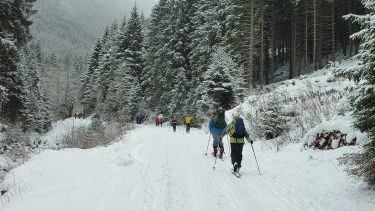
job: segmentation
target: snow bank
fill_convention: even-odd
[[[359,131],[353,128],[353,124],[354,120],[352,116],[350,114],[343,116],[339,115],[332,119],[333,120],[325,121],[323,122],[307,132],[303,139],[306,140],[307,145],[311,145],[315,140],[316,134],[317,134],[338,130],[345,134],[348,134],[346,138],[349,142],[355,138],[357,138],[357,143],[362,144],[366,143],[368,139],[366,135],[367,134],[362,133]]]
[[[83,119],[76,118],[72,117],[64,120],[60,120],[55,123],[52,124],[52,130],[45,134],[41,137],[42,143],[46,143],[49,146],[53,146],[59,143],[61,143],[65,136],[70,135],[68,134],[72,132],[73,128],[86,127],[90,126],[91,122],[91,118]]]

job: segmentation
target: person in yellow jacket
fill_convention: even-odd
[[[187,116],[186,115],[184,119],[184,123],[186,126],[186,133],[190,133],[190,129],[192,120],[192,117],[188,115]]]
[[[177,115],[176,114],[172,114],[171,119],[173,130],[173,132],[176,132],[177,120]]]
[[[233,172],[235,173],[239,172],[240,168],[241,168],[242,156],[243,147],[246,139],[249,143],[253,144],[253,142],[249,137],[249,135],[245,128],[243,119],[238,115],[233,115],[233,119],[232,121],[225,129],[222,133],[221,136],[223,136],[227,133],[230,137],[231,153],[231,160],[233,167]]]

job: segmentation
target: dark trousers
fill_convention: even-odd
[[[172,123],[174,133],[175,131],[176,133],[176,127],[177,123]]]
[[[242,143],[231,143],[231,158],[232,166],[236,161],[238,165],[240,167],[241,167],[242,157],[242,153],[244,144]]]
[[[190,126],[191,124],[190,123],[186,123],[186,131],[187,133],[190,132]]]

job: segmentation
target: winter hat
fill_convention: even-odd
[[[236,114],[232,114],[233,121],[234,123],[236,119],[240,117],[240,115]]]

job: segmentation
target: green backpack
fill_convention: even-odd
[[[219,128],[221,129],[225,126],[224,122],[225,124],[225,111],[222,109],[220,109],[216,111],[216,117],[214,122],[214,126],[215,128]]]

